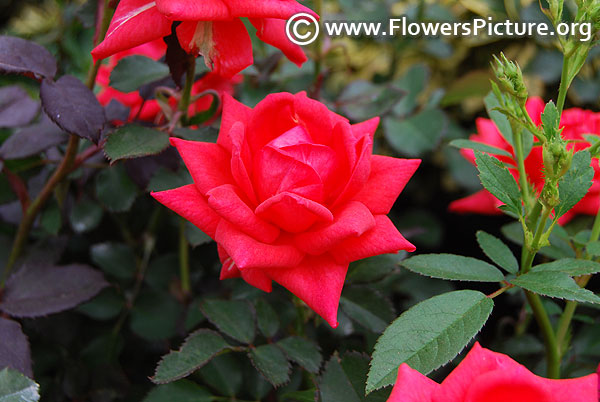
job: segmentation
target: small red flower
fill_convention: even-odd
[[[549,402],[598,402],[598,374],[594,373],[581,378],[553,380],[537,376],[529,371],[526,367],[518,363],[506,355],[486,349],[476,343],[463,360],[440,385],[405,364],[399,366],[397,381],[387,402]]]
[[[115,99],[130,109],[129,121],[137,120],[154,121],[161,115],[162,111],[157,101],[153,99],[144,101],[137,91],[125,93],[110,87],[110,74],[122,58],[133,55],[142,55],[157,60],[164,56],[167,47],[162,39],[157,40],[117,53],[109,58],[107,64],[100,65],[96,81],[99,90],[97,97],[101,105],[107,105],[111,100]],[[191,96],[199,94],[207,90],[213,90],[221,95],[225,93],[232,95],[234,91],[234,85],[242,81],[242,77],[238,75],[230,79],[226,79],[216,74],[209,72],[193,84]],[[207,94],[191,104],[188,112],[190,116],[209,109],[213,98]],[[172,106],[176,106],[175,100]]]
[[[568,144],[567,148],[577,151],[587,148],[591,145],[584,141],[583,134],[593,134],[600,135],[600,114],[577,108],[573,108],[563,111],[561,118],[562,136],[565,140],[575,140],[579,141]],[[470,140],[490,145],[508,151],[512,157],[492,155],[505,163],[515,178],[519,183],[519,177],[515,155],[512,147],[499,132],[492,120],[484,118],[476,119],[477,133],[470,136]],[[449,206],[450,211],[461,213],[472,213],[492,215],[503,213],[496,207],[504,204],[484,189],[476,193],[461,199],[452,202]],[[569,211],[558,220],[560,224],[566,223],[578,214],[595,215],[600,207],[600,170],[597,159],[593,159],[592,164],[595,171],[594,180],[592,186],[584,198]],[[538,192],[542,189],[544,182],[542,148],[536,140],[525,162],[525,169],[528,180]],[[541,115],[545,105],[542,99],[536,97],[528,100],[526,106],[528,112],[535,124],[541,125]],[[475,165],[474,151],[462,148],[461,155]]]
[[[191,54],[202,54],[208,67],[216,73],[229,78],[253,63],[251,39],[240,17],[246,17],[257,30],[257,37],[263,41],[280,49],[293,62],[300,66],[307,59],[301,48],[287,39],[285,32],[285,21],[296,13],[304,12],[317,16],[313,11],[292,0],[158,0],[154,1],[142,0],[121,0],[116,10],[105,38],[92,52],[95,61],[171,34],[172,22],[181,21],[176,30],[181,47]]]
[[[194,184],[152,194],[157,200],[193,223],[216,241],[222,265],[221,279],[241,277],[254,287],[270,292],[273,280],[285,287],[304,301],[333,327],[337,326],[337,308],[349,262],[379,254],[416,249],[399,232],[387,216],[394,202],[419,165],[420,161],[372,155],[372,138],[378,124],[378,117],[355,125],[304,94],[279,93],[267,96],[253,110],[225,95],[221,129],[216,144],[173,139],[172,144],[176,146],[194,180]]]

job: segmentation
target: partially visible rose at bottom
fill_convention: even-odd
[[[130,109],[128,121],[138,120],[152,122],[160,119],[163,113],[157,99],[144,100],[137,91],[125,93],[110,86],[110,75],[121,59],[130,56],[139,55],[158,60],[162,58],[167,50],[163,39],[159,39],[118,53],[110,57],[106,64],[100,65],[96,81],[99,90],[97,97],[101,105],[106,106],[114,99]],[[234,85],[240,83],[242,79],[242,75],[237,75],[230,79],[224,78],[212,72],[208,72],[195,82],[190,95],[195,96],[209,90],[215,90],[221,98],[224,93],[234,95]],[[190,105],[188,112],[191,116],[209,109],[213,98],[208,94],[199,98]],[[171,107],[176,107],[177,102],[172,98],[169,103]],[[220,113],[220,108],[216,113]]]
[[[404,363],[399,367],[397,381],[387,402],[598,402],[598,373],[591,374],[580,378],[555,380],[539,377],[506,355],[486,349],[476,343],[463,360],[440,385]]]

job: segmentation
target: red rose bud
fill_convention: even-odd
[[[172,144],[176,146],[194,181],[191,185],[152,194],[157,200],[193,223],[216,241],[222,265],[221,279],[240,277],[253,286],[269,292],[274,281],[285,287],[305,302],[332,326],[337,326],[337,308],[349,262],[372,256],[402,250],[414,251],[415,247],[402,236],[387,216],[394,202],[419,165],[420,161],[372,155],[372,138],[378,124],[378,117],[352,126],[344,117],[331,112],[326,106],[301,94],[278,93],[267,96],[253,110],[225,95],[220,134],[216,144],[173,139]]]
[[[574,108],[563,111],[561,118],[560,127],[564,129],[561,134],[564,140],[577,140],[567,145],[567,149],[574,152],[590,147],[590,143],[585,141],[583,134],[593,134],[600,135],[600,114],[587,110]],[[513,148],[503,137],[491,119],[479,118],[476,121],[477,133],[470,136],[470,140],[499,148],[508,152],[513,156],[492,155],[505,163],[517,182],[519,182],[517,164]],[[452,202],[449,206],[450,211],[461,213],[473,213],[490,215],[503,214],[497,207],[504,204],[484,189],[476,193],[461,199]],[[559,219],[559,224],[565,224],[577,214],[595,215],[600,207],[600,171],[597,159],[592,159],[592,165],[595,171],[594,182],[587,194],[569,211]],[[540,192],[544,185],[543,161],[544,157],[542,147],[536,140],[529,154],[524,162],[528,180],[536,191]],[[544,109],[545,103],[539,98],[535,97],[528,100],[526,104],[527,111],[536,125],[541,125],[541,114]],[[475,159],[474,152],[469,149],[461,149],[461,154],[475,166]]]
[[[387,402],[549,402],[598,402],[598,374],[594,373],[580,378],[557,380],[546,379],[533,374],[529,370],[506,355],[486,349],[476,343],[460,364],[439,384],[404,364],[399,367],[397,381]]]
[[[182,21],[176,28],[177,36],[182,48],[191,54],[202,54],[208,67],[218,74],[230,78],[253,63],[251,39],[241,19],[246,17],[257,30],[257,35],[259,39],[282,50],[288,59],[300,66],[307,60],[303,50],[287,38],[285,31],[286,20],[295,14],[303,12],[318,17],[313,11],[293,0],[221,0],[217,1],[177,0],[120,0],[105,38],[92,52],[95,61],[102,59],[119,52],[170,35],[173,21]]]

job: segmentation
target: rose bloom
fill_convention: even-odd
[[[598,374],[594,373],[583,377],[572,379],[553,380],[540,377],[532,373],[524,366],[518,363],[506,355],[486,349],[475,343],[472,349],[458,366],[439,384],[404,364],[399,367],[397,381],[387,402],[554,402],[598,402]]]
[[[142,55],[157,60],[164,56],[167,47],[162,38],[118,53],[110,57],[107,64],[100,65],[96,81],[99,90],[97,97],[100,103],[105,106],[109,104],[112,99],[116,100],[130,109],[129,120],[155,121],[163,112],[158,102],[154,99],[144,101],[138,91],[124,93],[110,87],[110,75],[120,60],[125,57],[135,55]],[[224,93],[233,94],[235,84],[241,82],[242,77],[238,75],[230,79],[226,79],[216,74],[209,72],[193,84],[191,94],[193,96],[210,89],[217,91],[220,95]],[[207,94],[191,104],[188,113],[192,115],[209,109],[213,98]]]
[[[567,145],[568,149],[578,151],[586,148],[591,145],[584,140],[583,134],[593,134],[600,135],[600,114],[577,108],[573,108],[563,111],[560,125],[563,129],[562,136],[565,140],[573,140],[577,141]],[[506,164],[519,184],[519,176],[515,154],[513,148],[504,138],[496,127],[492,120],[484,118],[476,119],[477,134],[470,135],[470,140],[490,145],[508,151],[513,157],[492,155]],[[461,199],[452,202],[449,206],[450,211],[462,213],[472,213],[493,215],[503,213],[497,208],[503,203],[486,190],[484,189],[476,193]],[[560,224],[566,223],[578,214],[595,215],[600,207],[600,171],[597,158],[591,161],[595,171],[593,184],[586,196],[568,212],[559,219]],[[529,154],[524,162],[528,180],[539,193],[544,185],[542,147],[536,140]],[[528,100],[526,104],[526,108],[536,126],[541,124],[541,114],[545,106],[542,99],[536,97]],[[475,158],[473,150],[467,149],[461,149],[461,153],[466,159],[475,165]]]
[[[220,279],[240,277],[257,288],[270,292],[274,281],[285,287],[305,302],[333,327],[337,327],[337,308],[349,262],[379,254],[416,249],[398,231],[386,215],[421,161],[372,155],[373,136],[379,121],[378,117],[352,126],[345,118],[328,110],[326,106],[307,97],[305,93],[280,93],[267,96],[253,110],[225,95],[220,133],[216,144],[172,139],[192,176],[194,184],[151,194],[160,202],[193,223],[216,241],[222,266]]]
[[[95,61],[171,34],[174,22],[181,22],[175,28],[181,47],[191,54],[202,54],[208,67],[218,74],[230,78],[253,63],[251,39],[241,19],[246,16],[257,30],[257,37],[263,41],[280,49],[293,62],[300,66],[307,59],[300,46],[292,43],[285,34],[285,21],[296,13],[303,12],[317,16],[313,11],[293,0],[200,0],[120,0],[105,38],[92,52]]]

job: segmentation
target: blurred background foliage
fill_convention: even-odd
[[[188,223],[182,232],[180,220],[148,197],[148,191],[175,187],[190,180],[175,153],[166,151],[162,161],[148,157],[110,166],[100,153],[71,175],[72,185],[45,207],[33,234],[39,240],[66,234],[61,262],[84,261],[102,270],[112,286],[75,310],[21,323],[32,345],[35,378],[41,385],[43,401],[173,401],[172,395],[188,395],[217,395],[226,400],[313,400],[317,388],[323,400],[340,400],[326,391],[339,382],[355,386],[357,400],[366,400],[356,385],[365,379],[368,357],[379,334],[391,320],[414,303],[462,285],[425,278],[398,268],[397,261],[405,256],[380,256],[352,264],[341,302],[338,328],[333,330],[307,310],[290,301],[291,295],[278,287],[268,295],[237,280],[218,281],[219,265],[215,243]],[[408,38],[398,37],[322,39],[321,44],[308,47],[309,61],[300,69],[285,60],[277,50],[253,38],[255,64],[244,71],[244,80],[236,89],[236,98],[251,107],[271,92],[304,90],[354,122],[381,115],[381,124],[376,134],[375,153],[424,160],[421,166],[400,197],[390,215],[403,234],[416,244],[419,252],[447,252],[483,257],[474,239],[479,228],[499,237],[511,231],[506,217],[459,216],[446,212],[449,202],[481,188],[475,170],[448,142],[475,133],[475,118],[486,116],[483,99],[490,89],[492,55],[502,53],[521,65],[530,94],[549,100],[557,93],[563,57],[551,41],[538,38]],[[248,302],[259,327],[256,346],[291,335],[306,336],[319,346],[321,357],[311,362],[322,370],[311,371],[293,364],[287,384],[276,389],[257,372],[243,352],[222,354],[186,380],[154,388],[148,379],[162,355],[179,346],[186,335],[195,328],[214,328],[217,319],[206,320],[207,300],[216,299]],[[58,58],[60,73],[85,78],[90,64],[96,1],[79,0],[1,0],[0,5],[0,32],[26,38],[42,44]],[[322,20],[384,21],[404,13],[415,21],[457,21],[490,16],[497,20],[529,21],[546,20],[535,0],[392,1],[388,0],[306,0],[305,5],[320,11]],[[499,304],[482,335],[486,345],[543,371],[541,341],[527,334],[530,317],[516,293]],[[568,95],[567,106],[598,110],[600,87],[600,55],[596,46]],[[50,172],[48,161],[60,155],[54,146],[41,154],[4,161],[7,167],[25,180],[33,195]],[[4,173],[0,177],[0,260],[6,259],[19,217],[19,205]],[[600,326],[590,326],[575,340],[572,355],[578,354],[578,363],[566,368],[568,376],[589,372],[593,359],[600,357]],[[192,295],[190,300],[181,291],[178,269],[181,232],[190,248]],[[17,83],[37,98],[36,81],[0,75],[0,86]],[[586,217],[575,220],[568,229],[572,235],[591,225]],[[587,315],[589,307],[581,307],[579,320],[597,323],[597,319]],[[0,142],[10,137],[14,128],[1,128]],[[198,136],[214,135],[214,128],[202,127]],[[367,400],[385,400],[385,392],[371,395]],[[261,328],[261,322],[275,323],[272,329]],[[481,291],[494,291],[494,286],[481,285]],[[450,366],[436,373],[442,379]],[[310,320],[318,325],[302,325]]]

